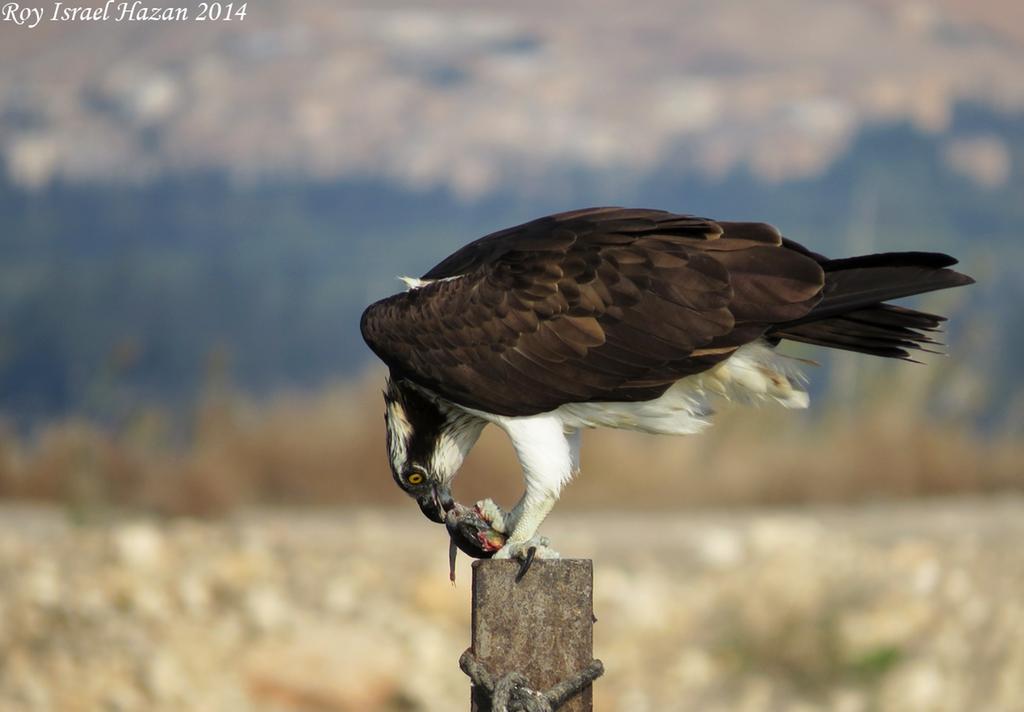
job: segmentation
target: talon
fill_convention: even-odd
[[[517,582],[526,574],[535,559],[556,559],[561,557],[558,552],[550,548],[548,538],[541,536],[535,536],[528,540],[515,543],[507,543],[494,554],[494,559],[517,559],[521,564],[515,578]]]
[[[524,559],[514,579],[516,583],[520,582],[530,568],[534,560],[537,550],[537,546],[530,546]]]

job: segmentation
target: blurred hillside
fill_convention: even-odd
[[[245,21],[181,25],[44,23],[33,31],[4,24],[0,55],[0,153],[15,184],[40,187],[57,178],[147,181],[172,171],[223,170],[238,178],[376,178],[418,190],[444,186],[466,200],[503,188],[534,196],[551,195],[551,181],[581,172],[602,171],[628,185],[664,165],[685,165],[687,172],[717,179],[743,166],[758,180],[774,181],[822,175],[866,125],[903,122],[952,142],[945,157],[952,168],[985,185],[1003,185],[1011,169],[1005,141],[996,134],[963,139],[950,130],[954,106],[968,101],[1015,113],[1024,109],[1024,10],[1007,0],[871,0],[746,2],[582,0],[485,5],[467,0],[404,4],[365,0],[290,2],[268,0],[250,5]]]

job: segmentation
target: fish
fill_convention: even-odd
[[[484,519],[476,507],[469,507],[456,502],[446,513],[445,524],[450,537],[449,548],[449,578],[454,585],[455,579],[455,564],[458,551],[461,550],[471,557],[481,559],[491,558],[506,543],[507,535],[492,528],[490,523]]]

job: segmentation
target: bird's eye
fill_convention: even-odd
[[[419,472],[414,472],[407,477],[408,484],[417,485],[421,484],[424,480],[424,475]]]

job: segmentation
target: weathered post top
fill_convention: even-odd
[[[472,654],[496,681],[512,671],[521,674],[530,688],[543,692],[578,675],[593,663],[593,573],[591,560],[537,560],[519,582],[515,581],[520,563],[507,560],[480,560],[473,563],[472,602]],[[568,712],[590,712],[592,708],[592,690],[590,683],[558,709]],[[474,686],[472,696],[472,712],[491,712],[489,696]]]

